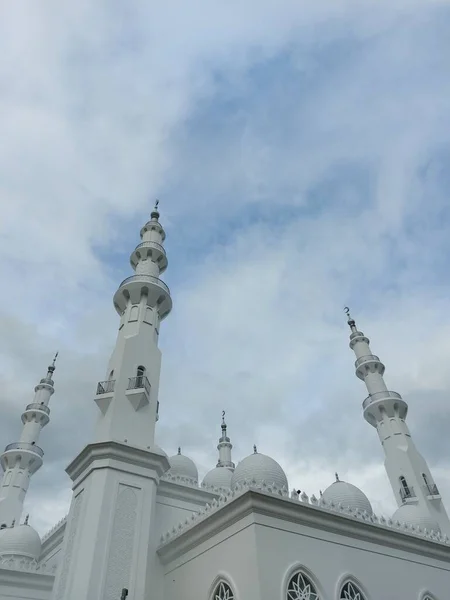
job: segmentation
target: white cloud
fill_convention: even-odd
[[[282,8],[274,0],[227,2],[198,0],[151,7],[146,3],[47,3],[45,8],[15,1],[0,23],[1,81],[0,118],[0,249],[3,292],[0,299],[3,411],[0,434],[6,445],[20,432],[20,413],[56,348],[61,350],[51,422],[41,435],[47,461],[32,483],[28,499],[34,521],[42,531],[67,510],[69,482],[62,469],[88,439],[97,413],[91,397],[114,344],[116,317],[110,302],[154,196],[163,192],[163,218],[167,228],[174,311],[162,328],[163,365],[159,435],[169,453],[180,444],[197,459],[203,473],[214,465],[220,413],[226,407],[236,460],[251,452],[253,442],[284,465],[292,483],[311,494],[331,482],[335,471],[364,488],[380,511],[393,509],[376,434],[362,418],[360,404],[366,393],[352,373],[352,355],[347,348],[342,306],[351,303],[365,332],[374,339],[373,349],[386,361],[389,384],[411,401],[410,424],[441,485],[450,470],[446,447],[426,433],[448,424],[447,313],[448,282],[439,277],[437,266],[448,245],[443,192],[435,157],[445,146],[449,122],[446,24],[450,19],[447,2],[286,2]]]

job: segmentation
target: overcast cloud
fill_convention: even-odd
[[[46,463],[34,477],[26,500],[32,523],[43,533],[68,511],[71,484],[64,468],[89,439],[98,412],[92,398],[113,348],[118,322],[111,299],[119,282],[130,273],[129,258],[156,197],[161,198],[161,219],[166,229],[169,267],[164,277],[173,292],[174,310],[160,330],[163,362],[157,442],[171,455],[179,444],[197,462],[201,477],[216,464],[221,410],[226,409],[235,463],[251,452],[253,444],[282,463],[291,486],[316,494],[334,480],[334,472],[364,489],[377,512],[389,515],[395,508],[376,431],[362,419],[363,384],[355,377],[343,309],[347,304],[386,365],[387,387],[401,393],[411,406],[408,420],[415,442],[428,461],[450,511],[450,371],[449,267],[450,107],[450,2],[443,0],[338,0],[266,0],[163,2],[24,2],[0,2],[0,275],[0,328],[1,444],[17,441],[21,428],[20,415],[56,350],[60,349],[50,421],[40,439]]]

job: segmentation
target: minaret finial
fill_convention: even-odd
[[[347,322],[349,326],[352,331],[356,331],[356,326],[355,322],[350,313],[350,311],[349,307],[344,307],[344,312],[346,313],[347,317]]]
[[[152,212],[151,213],[151,219],[154,220],[158,220],[160,215],[158,208],[159,204],[159,199],[156,199],[154,208]]]
[[[59,354],[59,351],[57,351],[53,359],[52,363],[48,368],[48,373],[52,375],[56,368],[56,361]]]
[[[257,452],[257,447],[255,443],[253,447],[254,453],[255,455]]]
[[[181,455],[181,447],[178,447],[178,455]]]
[[[336,472],[335,474],[336,482],[339,482],[340,481],[338,473]]]

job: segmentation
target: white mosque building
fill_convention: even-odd
[[[120,317],[117,341],[104,377],[95,390],[98,418],[93,439],[65,469],[72,481],[73,497],[68,515],[42,539],[21,513],[30,478],[43,464],[43,451],[38,445],[40,431],[50,420],[49,400],[54,392],[54,362],[35,389],[35,398],[22,414],[23,429],[20,441],[7,445],[0,458],[3,469],[0,491],[0,600],[271,600],[450,600],[450,523],[437,486],[427,464],[415,446],[406,422],[407,404],[397,392],[387,390],[383,377],[385,366],[371,351],[368,340],[349,315],[350,347],[356,355],[356,375],[366,385],[368,394],[362,405],[365,420],[375,428],[385,452],[385,467],[399,509],[389,518],[375,515],[367,495],[350,483],[337,479],[318,497],[289,489],[285,472],[274,459],[256,450],[234,466],[231,443],[224,418],[218,445],[218,461],[199,485],[196,464],[180,452],[171,458],[154,441],[159,412],[158,394],[161,360],[158,344],[161,323],[173,307],[168,286],[159,278],[168,265],[157,206],[140,232],[141,241],[130,256],[135,274],[123,280],[114,296],[114,305]]]

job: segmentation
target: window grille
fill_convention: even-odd
[[[341,589],[340,600],[366,600],[365,597],[361,591],[356,585],[351,582],[347,582]]]
[[[235,600],[235,597],[231,588],[227,583],[221,581],[217,586],[213,594],[212,600]]]
[[[289,582],[287,592],[287,600],[320,600],[316,587],[308,577],[303,573],[299,572],[292,576]]]

